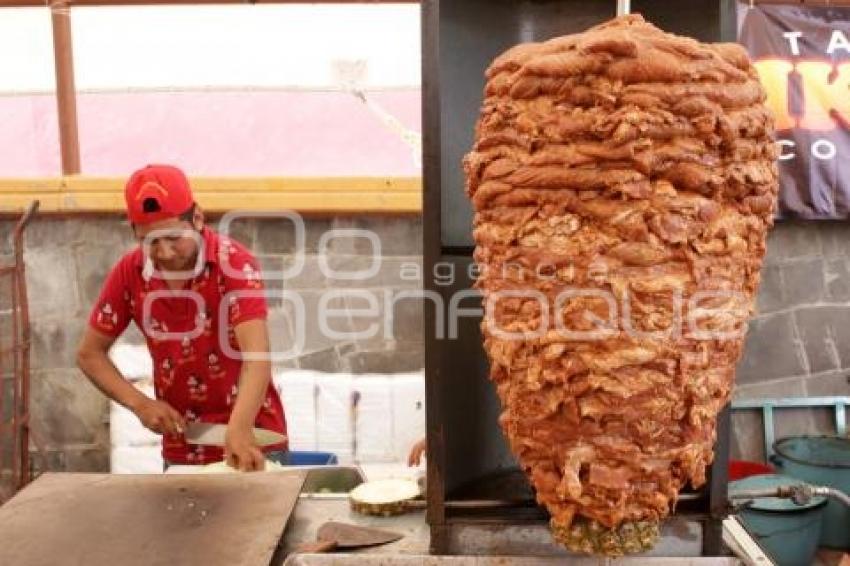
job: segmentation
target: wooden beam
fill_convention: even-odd
[[[306,213],[352,213],[417,214],[421,212],[421,179],[415,178],[334,177],[324,178],[225,178],[195,177],[190,180],[196,200],[205,210],[213,213],[239,209],[259,211],[291,210]],[[52,179],[0,179],[0,216],[18,214],[32,199],[41,201],[40,213],[124,213],[123,187],[126,179],[71,176]]]
[[[72,175],[80,173],[80,155],[76,103],[76,93],[74,76],[73,55],[70,14],[70,8],[63,7],[58,3],[53,3],[51,10],[55,64],[56,90],[62,170],[63,175]]]

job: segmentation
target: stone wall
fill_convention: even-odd
[[[768,249],[757,306],[759,314],[751,321],[744,356],[738,367],[736,399],[850,395],[850,241],[850,223],[781,221],[777,223],[769,238]],[[794,410],[779,411],[776,420],[776,437],[793,434],[834,432],[832,413],[826,410]],[[733,422],[733,456],[759,460],[763,457],[761,417],[754,412],[736,413]]]
[[[286,280],[285,289],[298,292],[305,305],[304,346],[301,354],[278,365],[333,372],[399,372],[423,367],[423,346],[420,302],[414,299],[393,300],[421,287],[421,221],[416,217],[306,218],[305,265],[298,275]],[[115,216],[56,219],[39,216],[26,233],[26,267],[33,332],[32,367],[33,428],[46,447],[50,469],[108,470],[107,402],[74,367],[75,350],[90,307],[110,266],[133,242],[127,224]],[[758,306],[759,312],[751,324],[744,358],[739,366],[736,398],[850,395],[847,376],[850,371],[850,223],[779,222],[771,235]],[[320,267],[319,240],[330,229],[357,229],[374,231],[381,243],[380,267],[366,282],[324,276]],[[234,223],[233,234],[259,256],[266,270],[279,270],[292,264],[295,241],[291,224],[277,220],[253,220]],[[324,337],[315,321],[316,306],[323,293],[353,289],[374,291],[379,316],[357,316],[364,304],[358,296],[339,297],[332,302],[349,314],[328,324],[339,333],[361,330],[382,319],[389,304],[394,318],[388,331],[381,323],[376,337],[353,340]],[[330,269],[348,272],[367,268],[372,264],[371,245],[367,239],[340,237],[327,242],[325,258]],[[761,420],[755,413],[734,416],[733,457],[761,458]],[[778,414],[777,435],[833,430],[829,412],[792,410]],[[290,302],[272,299],[270,319],[273,346],[287,350],[297,327]],[[9,220],[0,222],[0,254],[8,251]],[[141,342],[137,331],[125,333],[128,342]]]
[[[393,373],[421,369],[424,363],[420,300],[404,296],[421,288],[421,221],[414,216],[384,217],[305,218],[305,262],[301,271],[285,281],[284,289],[297,292],[304,304],[304,343],[299,355],[275,362],[278,366],[351,373]],[[32,329],[32,403],[33,431],[46,449],[48,467],[55,470],[108,471],[108,402],[75,367],[75,352],[91,306],[110,267],[134,242],[127,223],[119,217],[78,217],[62,219],[40,216],[28,227],[25,238],[25,257]],[[233,223],[232,235],[255,252],[266,270],[281,270],[292,265],[296,239],[291,222],[272,219],[254,219]],[[282,353],[290,349],[297,325],[291,301],[271,298],[269,324],[273,348]],[[339,316],[328,320],[328,328],[348,335],[378,323],[377,335],[355,339],[323,336],[314,320],[322,293],[337,292],[329,306],[340,309]],[[325,243],[325,274],[319,256],[320,238],[331,229],[373,231],[381,245],[380,256],[374,257],[369,239],[340,236]],[[357,311],[366,307],[365,298],[344,294],[352,290],[367,291],[376,298],[377,308],[366,317]],[[9,251],[12,221],[0,221],[0,254]],[[369,279],[354,281],[345,278],[353,272],[368,269],[376,260],[380,265]],[[143,343],[139,333],[132,324],[121,340],[130,343]],[[390,309],[393,321],[386,329],[382,323]],[[269,281],[267,287],[279,290],[281,281]],[[326,277],[330,269],[340,277]]]

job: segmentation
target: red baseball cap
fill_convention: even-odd
[[[136,224],[144,224],[178,216],[188,211],[191,207],[194,201],[187,177],[179,168],[167,165],[148,165],[132,174],[125,187],[125,198],[128,216],[131,223]]]

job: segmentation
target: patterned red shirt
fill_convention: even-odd
[[[237,395],[241,364],[233,328],[241,322],[266,318],[267,310],[260,271],[256,260],[244,246],[205,227],[202,233],[203,251],[198,256],[204,267],[179,291],[171,291],[146,262],[141,246],[125,255],[110,272],[90,317],[89,324],[97,331],[115,337],[120,336],[132,319],[145,336],[153,360],[156,397],[168,403],[190,421],[227,424]],[[164,436],[163,441],[163,456],[169,463],[202,464],[223,460],[223,449],[206,446],[188,445],[183,437]],[[256,419],[256,426],[286,434],[286,423],[282,404],[274,387],[270,384],[262,407]],[[265,450],[280,450],[287,446],[278,444]],[[147,296],[148,314],[143,315]]]

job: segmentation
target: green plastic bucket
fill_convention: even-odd
[[[850,439],[826,436],[800,436],[780,439],[774,443],[775,456],[771,459],[777,467],[777,471],[787,476],[800,479],[810,484],[832,487],[850,494]],[[827,505],[824,515],[824,522],[820,541],[823,546],[843,550],[850,550],[850,509],[839,501],[831,499]]]
[[[823,512],[827,502],[825,497],[815,497],[807,504],[800,506],[787,499],[773,498],[756,498],[739,512],[741,521],[747,530],[774,562],[778,566],[810,566],[817,551],[821,532]],[[802,483],[797,479],[771,474],[750,477],[729,483],[729,495],[742,491],[770,489]]]

